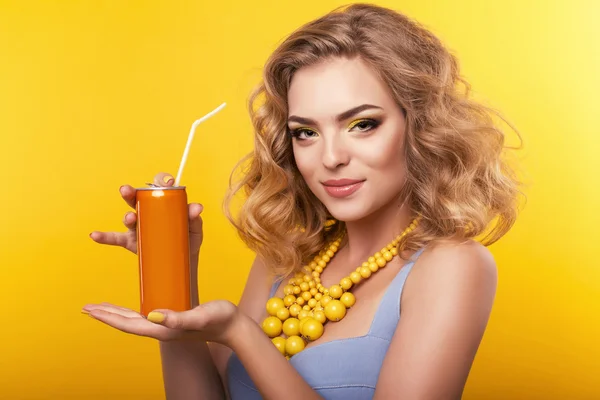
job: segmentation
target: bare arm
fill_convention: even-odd
[[[181,340],[179,341],[159,342],[165,393],[168,400],[204,399],[211,400],[224,400],[226,396],[225,390],[206,342],[198,340]],[[193,308],[199,304],[197,284],[192,284],[192,290]],[[197,271],[198,255],[191,259],[192,271]],[[192,273],[192,282],[197,282],[197,273]]]
[[[203,342],[180,341],[178,342],[161,342],[160,346],[165,390],[168,400],[193,399],[223,399],[228,398],[226,369],[228,360],[232,352],[229,347],[213,342],[207,344]],[[257,259],[253,263],[242,295],[237,308],[257,327],[267,301],[272,278],[264,264]],[[193,299],[198,299],[197,286],[194,285]],[[276,350],[267,337],[263,334],[269,345]],[[277,355],[285,361],[278,351]],[[198,259],[193,260],[197,265]]]
[[[236,329],[236,340],[231,343],[231,348],[214,343],[210,344],[214,359],[223,381],[226,386],[226,365],[230,355],[234,351],[246,369],[263,398],[270,400],[286,399],[291,400],[300,399],[305,400],[322,399],[303,379],[289,362],[280,353],[261,329],[260,324],[273,280],[267,269],[261,261],[257,259],[253,264],[242,296],[238,306],[242,316]]]
[[[487,324],[495,295],[497,280],[497,273],[495,263],[488,250],[478,243],[471,242],[467,244],[436,247],[422,255],[415,266],[405,287],[401,305],[401,318],[385,358],[376,388],[374,399],[402,398],[430,400],[447,399],[460,399],[472,364]]]

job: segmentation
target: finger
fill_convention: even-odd
[[[110,326],[123,332],[143,336],[152,337],[161,340],[167,340],[172,337],[174,333],[170,331],[167,327],[151,323],[146,318],[129,318],[119,314],[99,309],[95,309],[89,312],[90,316]]]
[[[173,186],[174,182],[174,178],[170,174],[162,172],[161,172],[154,177],[153,183],[158,186],[166,187],[169,186]]]
[[[130,212],[126,213],[123,219],[123,222],[126,228],[131,231],[135,231],[136,230],[137,216],[134,212]]]
[[[120,315],[127,318],[142,318],[140,314],[130,309],[113,305],[109,303],[104,302],[99,304],[87,304],[82,308],[82,312],[86,313],[90,313],[94,311],[98,311],[98,310]]]
[[[129,185],[124,185],[119,188],[119,191],[122,197],[130,207],[135,209],[135,207],[136,189]]]
[[[207,319],[206,314],[202,312],[202,306],[199,306],[193,309],[181,312],[177,312],[163,309],[150,312],[147,317],[148,321],[173,329],[182,330],[190,330],[199,331],[203,329],[206,324]]]
[[[195,203],[191,203],[188,207],[189,215],[189,227],[191,233],[202,233],[202,226],[203,222],[201,216],[203,209],[203,205]]]
[[[95,231],[89,234],[91,239],[98,243],[103,244],[115,246],[119,246],[127,248],[130,242],[128,238],[129,233],[121,232],[105,232]]]

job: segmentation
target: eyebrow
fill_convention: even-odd
[[[352,117],[362,111],[370,109],[382,109],[382,107],[377,106],[370,104],[363,104],[343,112],[336,117],[337,122],[341,122]],[[317,125],[316,121],[311,119],[292,115],[288,119],[288,124],[291,122],[296,122],[300,124],[307,125]]]

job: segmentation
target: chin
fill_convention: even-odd
[[[354,201],[347,204],[332,204],[326,205],[329,212],[336,220],[344,222],[351,222],[358,221],[366,217],[370,214],[370,208],[364,206],[364,202]]]

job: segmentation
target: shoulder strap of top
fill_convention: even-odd
[[[382,338],[390,341],[394,333],[400,317],[400,301],[404,285],[411,270],[418,258],[426,248],[420,248],[400,270],[396,275],[386,290],[384,295],[378,307],[371,325],[368,335]]]

